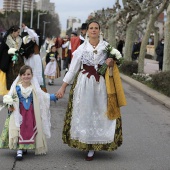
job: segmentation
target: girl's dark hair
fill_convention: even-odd
[[[29,69],[33,75],[33,73],[32,68],[30,66],[26,65],[25,65],[21,67],[19,73],[20,76],[24,74],[26,71],[27,70]]]
[[[87,25],[87,31],[89,29],[89,25],[92,23],[94,23],[98,24],[99,28],[100,31],[100,24],[96,21],[90,21]]]
[[[15,32],[16,32],[20,29],[19,26],[15,25],[13,26],[11,26],[7,31],[4,36],[4,40],[6,41],[7,36],[12,33]]]

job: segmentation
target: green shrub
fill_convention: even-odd
[[[152,75],[152,87],[156,90],[170,97],[170,71],[166,71],[168,72],[161,72],[157,74]]]
[[[130,76],[134,74],[132,73],[137,73],[138,71],[138,63],[135,61],[124,61],[120,67],[118,68],[120,68],[120,72],[122,72],[122,73]]]

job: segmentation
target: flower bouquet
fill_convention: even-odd
[[[52,55],[51,53],[49,58],[53,61],[55,60],[55,54],[52,53]]]
[[[10,95],[4,95],[3,98],[3,104],[0,108],[1,111],[4,107],[7,107],[10,113],[14,111],[14,104],[16,101],[16,97],[18,96],[14,95],[12,96]]]
[[[18,50],[14,48],[10,48],[8,51],[8,55],[9,53],[12,57],[13,65],[17,63],[19,54]]]
[[[107,45],[104,51],[107,55],[107,58],[111,58],[115,61],[117,65],[121,65],[123,61],[123,58],[120,52],[109,44],[110,45]],[[108,67],[108,66],[105,62],[98,70],[97,72],[101,75],[104,75]]]

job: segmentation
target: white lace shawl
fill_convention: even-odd
[[[72,83],[73,80],[76,74],[80,69],[83,64],[90,65],[88,66],[93,66],[97,69],[98,68],[96,68],[99,63],[101,65],[105,62],[106,58],[106,53],[105,55],[104,50],[108,44],[106,41],[100,40],[99,44],[97,45],[95,49],[92,46],[89,42],[87,38],[84,43],[77,48],[73,53],[73,58],[70,65],[69,70],[65,76],[63,80],[65,82],[69,84]],[[97,54],[94,52],[97,51]]]
[[[34,90],[38,100],[39,106],[33,106],[35,107],[39,107],[40,109],[41,120],[42,120],[43,131],[47,138],[50,138],[51,136],[51,131],[50,133],[51,126],[50,117],[51,119],[50,108],[50,95],[41,90],[40,86],[36,78],[34,77],[33,76],[31,83],[33,87],[33,91]],[[21,127],[20,126],[22,123],[22,116],[19,111],[19,99],[17,99],[17,101],[14,105],[15,110],[12,112],[14,113],[15,123],[17,127]],[[16,94],[16,86],[20,80],[20,76],[18,76],[13,83],[10,90],[8,94],[11,95]]]
[[[22,44],[22,38],[20,36],[16,37],[16,41],[14,41],[14,39],[10,36],[12,35],[8,35],[7,37],[6,44],[7,44],[9,48],[17,48],[15,49],[19,50]]]

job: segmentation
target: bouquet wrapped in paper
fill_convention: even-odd
[[[117,65],[121,65],[123,61],[123,58],[120,52],[116,49],[110,45],[106,46],[106,47],[104,51],[107,55],[107,58],[111,58],[115,61]],[[97,72],[101,75],[105,75],[105,73],[107,69],[108,66],[105,62],[98,70]],[[112,69],[112,67],[109,68]]]
[[[13,65],[17,63],[19,54],[19,51],[18,50],[14,48],[10,48],[8,51],[8,55],[9,53],[12,57]]]

